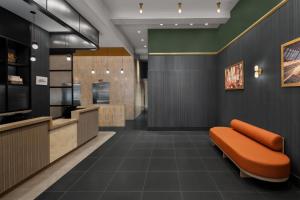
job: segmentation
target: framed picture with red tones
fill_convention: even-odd
[[[226,68],[225,69],[225,90],[243,90],[244,88],[244,61],[240,61],[242,62],[239,62]]]
[[[281,46],[281,86],[284,87],[299,87],[300,85],[300,38],[296,39],[286,43]]]

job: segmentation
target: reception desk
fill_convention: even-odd
[[[72,119],[60,119],[54,120],[50,117],[42,117],[1,125],[0,126],[0,158],[1,162],[0,167],[0,195],[11,188],[48,166],[51,163],[62,157],[97,136],[98,132],[98,106],[88,106],[90,107],[81,108],[72,112]]]
[[[117,105],[105,104],[101,104],[99,107],[99,126],[102,127],[124,127],[125,125],[125,106],[123,105]]]

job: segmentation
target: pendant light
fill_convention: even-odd
[[[180,1],[178,4],[178,13],[181,14],[182,12],[182,3]]]
[[[124,71],[123,66],[124,66],[123,59],[123,55],[122,57],[122,66],[120,72],[122,74],[124,74]]]
[[[217,13],[221,13],[221,1],[218,1],[217,4]]]
[[[68,54],[67,56],[66,54],[66,59],[68,62],[72,61],[72,55]],[[65,48],[69,47],[68,46],[67,37],[65,34]]]
[[[95,74],[96,73],[94,68],[93,70],[92,68],[91,73],[91,74]]]
[[[30,12],[32,15],[32,31],[31,29],[32,33],[31,32],[32,36],[32,45],[31,43],[32,49],[36,50],[40,47],[39,46],[36,40],[36,36],[35,23],[36,19],[35,21],[36,12],[34,11],[30,11]]]
[[[143,14],[143,3],[139,3],[139,13],[142,14]]]

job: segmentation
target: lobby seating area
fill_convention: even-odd
[[[300,0],[138,0],[0,0],[0,200],[300,200],[300,46]]]
[[[231,128],[223,127],[210,128],[210,138],[214,144],[218,146],[223,152],[223,158],[227,157],[240,168],[240,177],[251,177],[265,181],[272,182],[284,182],[288,180],[290,175],[290,159],[284,153],[284,138],[277,134],[262,129],[238,120],[231,120]]]

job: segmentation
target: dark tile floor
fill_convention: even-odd
[[[286,200],[300,200],[300,189],[296,187],[290,182],[283,184],[272,184],[259,181],[252,179],[240,179],[239,172],[235,166],[227,160],[222,158],[221,152],[210,144],[207,131],[158,132],[145,130],[145,125],[143,119],[135,122],[129,122],[127,127],[123,129],[117,129],[117,134],[109,141],[93,153],[36,199],[41,200],[128,200],[247,200],[266,200],[270,199],[275,200],[279,199]]]

